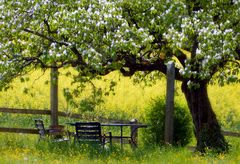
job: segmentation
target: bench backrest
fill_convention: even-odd
[[[102,140],[101,131],[101,126],[99,122],[77,122],[75,123],[76,133],[76,139],[80,142],[100,142],[101,144]]]
[[[46,134],[46,130],[45,130],[43,121],[40,119],[35,119],[35,126],[38,130],[40,136],[40,140],[41,139],[45,138]]]

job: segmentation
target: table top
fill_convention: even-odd
[[[142,127],[146,127],[149,125],[145,124],[136,124],[132,123],[134,124],[128,123],[101,123],[101,126],[133,126]],[[75,126],[75,122],[67,122],[66,124],[73,126]]]
[[[138,124],[124,123],[102,123],[101,126],[135,126],[142,127],[146,127],[149,125],[143,124]]]

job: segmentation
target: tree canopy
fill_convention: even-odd
[[[207,133],[214,126],[217,132],[221,132],[211,108],[207,95],[206,85],[213,80],[218,81],[222,85],[229,82],[239,82],[240,60],[240,0],[234,0],[209,1],[195,0],[102,0],[83,0],[79,1],[61,0],[55,2],[47,0],[0,0],[0,54],[0,88],[6,87],[15,76],[20,76],[35,68],[58,68],[72,66],[80,73],[74,78],[93,77],[97,75],[105,75],[114,70],[120,70],[123,75],[130,76],[139,71],[147,73],[155,71],[166,73],[166,63],[170,61],[176,61],[176,79],[183,82],[183,91],[185,85],[189,88],[195,89],[196,92],[185,89],[185,93],[197,132],[198,146],[218,147],[223,140],[213,143],[208,142],[208,136],[202,143],[201,138],[204,127]],[[214,138],[219,135],[214,135],[209,137]],[[206,97],[206,99],[201,99],[197,97]]]
[[[165,73],[165,63],[170,60],[174,60],[178,63],[177,79],[181,80],[188,79],[189,85],[196,85],[193,81],[189,80],[191,77],[203,80],[205,79],[210,80],[217,71],[217,77],[221,83],[228,81],[236,81],[239,70],[239,42],[240,38],[239,34],[240,4],[239,0],[214,2],[173,0],[175,1],[143,0],[139,1],[135,0],[128,1],[124,0],[117,1],[111,0],[73,1],[60,1],[54,2],[46,0],[38,1],[33,0],[25,1],[6,1],[2,0],[0,4],[1,11],[0,14],[1,39],[0,46],[1,58],[0,56],[1,81],[9,81],[14,77],[24,73],[33,68],[39,67],[43,68],[72,66],[77,68],[83,74],[93,73],[104,74],[119,68],[124,75],[132,75],[137,71],[148,71],[158,70]]]

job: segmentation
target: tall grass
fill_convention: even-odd
[[[108,149],[96,149],[92,147],[86,147],[82,148],[66,143],[51,143],[45,142],[37,143],[37,136],[25,135],[16,135],[13,134],[9,135],[0,135],[0,148],[1,154],[0,159],[0,163],[59,163],[101,163],[157,163],[216,163],[238,163],[240,156],[239,152],[240,148],[240,139],[236,139],[228,138],[233,146],[229,154],[218,154],[207,153],[205,156],[195,153],[187,148],[177,147],[179,148],[165,147],[157,147],[153,146],[149,147],[140,147],[134,151],[125,147],[122,149],[119,147],[115,146],[113,151],[109,151]],[[28,140],[25,140],[27,136]]]

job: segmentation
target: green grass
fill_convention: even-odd
[[[147,147],[142,144],[136,151],[133,151],[126,145],[122,154],[118,146],[111,152],[106,151],[101,153],[88,150],[81,151],[77,148],[67,145],[53,145],[46,143],[37,144],[38,135],[10,134],[0,133],[0,153],[1,151],[0,163],[90,163],[180,163],[237,163],[240,159],[240,138],[226,137],[232,146],[230,150],[229,154],[225,154],[215,155],[210,153],[205,156],[198,155],[186,148]],[[141,121],[145,116],[145,109],[149,106],[153,99],[159,96],[164,96],[166,93],[166,84],[164,78],[151,87],[143,87],[143,84],[138,85],[132,83],[132,79],[120,76],[116,72],[108,75],[105,79],[114,79],[119,82],[115,89],[115,95],[105,96],[104,98],[105,102],[97,107],[92,114],[119,119],[129,119],[136,118]],[[22,83],[17,78],[13,84],[13,89],[4,92],[0,92],[0,107],[5,107],[43,109],[49,109],[50,104],[49,97],[49,84],[44,83],[49,80],[49,71],[43,75],[39,70],[30,74],[30,81],[26,81]],[[209,95],[212,105],[223,128],[224,129],[240,132],[240,110],[239,106],[240,88],[240,84],[235,84],[222,87],[215,85],[209,87]],[[21,127],[34,128],[33,119],[41,117],[48,126],[49,124],[49,116],[35,116],[0,113],[0,126],[11,127]],[[71,79],[64,76],[60,76],[59,85],[59,111],[80,112],[78,109],[68,106],[62,92],[63,88],[71,86]],[[186,105],[186,101],[180,89],[180,83],[176,83],[176,92],[175,101]],[[108,83],[101,81],[95,81],[96,85],[105,87]],[[60,117],[60,124],[70,120],[68,118],[64,119]],[[88,91],[80,96],[83,98],[89,94]],[[26,93],[22,93],[27,88],[31,89]],[[143,136],[140,135],[140,141]]]
[[[92,148],[93,147],[86,147],[82,148],[74,146],[70,144],[64,143],[54,143],[43,142],[37,143],[37,136],[29,135],[18,135],[14,134],[8,135],[3,135],[3,133],[0,137],[1,141],[0,143],[1,145],[0,149],[1,153],[0,159],[0,163],[59,163],[127,163],[152,163],[150,164],[159,163],[227,163],[236,163],[240,160],[240,156],[239,152],[240,148],[240,138],[227,138],[233,146],[228,154],[223,154],[215,155],[217,154],[207,153],[205,156],[195,153],[188,148],[184,148],[158,147],[140,147],[134,151],[125,145],[123,149],[119,147],[115,146],[113,151]],[[26,137],[28,138],[26,141]]]

